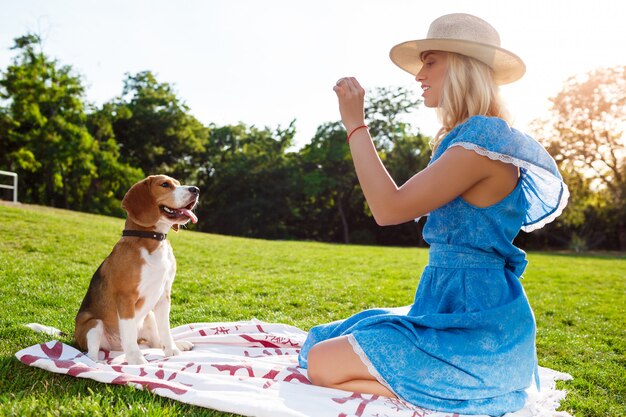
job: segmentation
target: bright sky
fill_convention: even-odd
[[[87,86],[86,98],[90,102],[101,104],[121,94],[125,74],[148,70],[156,73],[158,81],[172,84],[178,95],[201,122],[221,125],[241,122],[274,128],[296,119],[297,148],[308,142],[320,124],[339,119],[336,100],[332,87],[339,76],[356,76],[364,87],[406,86],[421,94],[418,83],[388,60],[388,52],[393,45],[407,40],[424,38],[431,21],[444,14],[459,12],[474,14],[488,21],[499,31],[503,47],[517,53],[528,64],[525,78],[501,90],[519,129],[525,129],[532,120],[545,114],[549,106],[548,98],[555,95],[569,76],[590,71],[598,66],[626,65],[626,2],[615,0],[436,0],[187,0],[183,1],[161,0],[0,0],[0,68],[5,69],[14,55],[13,39],[30,31],[41,34],[44,39],[44,52],[62,64],[71,65]],[[426,135],[434,135],[439,127],[433,109],[421,108],[412,120]]]

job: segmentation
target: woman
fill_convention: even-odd
[[[526,70],[521,58],[501,48],[498,32],[486,22],[468,14],[443,15],[432,23],[426,39],[402,43],[391,49],[391,60],[421,82],[425,106],[437,108],[443,126],[434,139],[432,159],[429,166],[398,188],[380,161],[364,121],[364,90],[354,78],[341,78],[334,87],[360,185],[378,225],[399,224],[429,214],[423,236],[430,245],[428,266],[424,270],[412,305],[404,308],[367,310],[341,321],[312,328],[301,352],[299,360],[315,385],[400,398],[422,407],[449,412],[499,415],[522,408],[534,373],[536,382],[535,319],[519,280],[526,266],[525,253],[511,244],[520,229],[531,232],[558,217],[567,202],[568,192],[552,158],[536,141],[509,126],[505,110],[498,98],[498,85],[518,80]]]

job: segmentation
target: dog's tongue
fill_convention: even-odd
[[[198,219],[197,217],[191,210],[187,209],[179,209],[179,211],[190,219],[194,224],[197,223]]]

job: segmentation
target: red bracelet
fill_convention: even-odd
[[[362,125],[355,128],[348,134],[347,138],[347,142],[349,142],[350,138],[358,129],[365,128],[369,129],[370,128],[366,125]]]

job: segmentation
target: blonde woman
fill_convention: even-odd
[[[426,39],[397,44],[390,52],[391,60],[409,73],[421,84],[425,106],[437,109],[442,126],[433,143],[431,164],[398,188],[378,156],[364,121],[364,90],[354,77],[341,78],[334,87],[358,178],[370,208],[379,225],[393,225],[428,215],[423,237],[430,244],[429,261],[422,274],[412,306],[363,311],[347,319],[312,328],[298,359],[315,385],[399,398],[426,408],[456,413],[499,415],[522,408],[534,375],[538,382],[535,346],[535,319],[519,280],[526,266],[525,253],[511,243],[520,230],[528,232],[548,224],[562,212],[569,194],[552,158],[535,140],[511,127],[498,96],[498,85],[516,81],[526,72],[523,61],[513,53],[501,48],[498,32],[484,20],[463,13],[439,17],[431,25]]]

